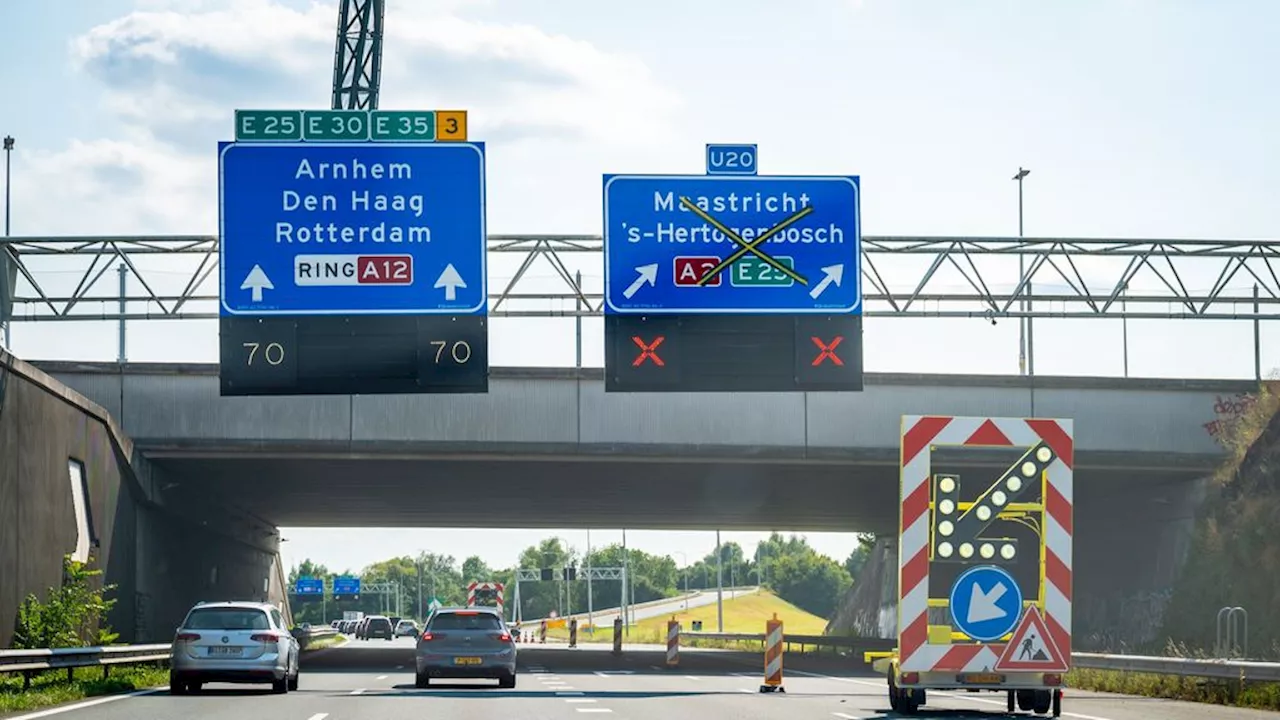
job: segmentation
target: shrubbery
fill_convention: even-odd
[[[29,594],[19,607],[12,646],[19,649],[75,647],[107,645],[118,639],[118,634],[111,631],[104,621],[106,615],[116,603],[115,599],[107,600],[104,595],[115,589],[115,585],[100,585],[95,579],[102,575],[101,569],[91,569],[92,559],[84,563],[73,560],[68,554],[63,561],[63,581],[61,587],[48,589],[46,601],[42,602],[33,594]]]

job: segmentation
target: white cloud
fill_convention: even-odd
[[[140,0],[140,9],[97,26],[68,43],[74,66],[99,82],[106,93],[102,109],[82,108],[83,112],[104,112],[119,121],[106,137],[70,139],[64,148],[42,153],[27,151],[14,159],[22,181],[14,186],[15,201],[21,201],[23,234],[90,234],[211,233],[216,231],[216,142],[230,139],[234,108],[329,106],[338,3],[288,0]],[[659,84],[643,63],[574,38],[550,34],[533,26],[483,22],[466,18],[467,10],[488,0],[389,0],[387,10],[382,108],[467,108],[471,137],[501,146],[504,157],[525,157],[540,167],[554,166],[557,141],[572,140],[574,154],[588,158],[663,140],[680,99]]]

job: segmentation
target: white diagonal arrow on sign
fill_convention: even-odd
[[[658,263],[635,267],[635,269],[638,274],[637,279],[622,293],[626,299],[630,299],[646,284],[655,285],[658,268]]]
[[[990,591],[983,591],[979,584],[975,583],[972,588],[971,597],[967,617],[968,623],[975,623],[1007,617],[1008,612],[997,605],[998,600],[1006,594],[1008,587],[1002,582],[998,582]]]
[[[843,263],[822,268],[825,276],[809,293],[812,299],[817,299],[833,282],[837,287],[841,286],[844,269]]]

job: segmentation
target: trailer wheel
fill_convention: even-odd
[[[1050,711],[1055,691],[1043,690],[1034,691],[1033,711],[1038,714],[1048,714]]]
[[[1061,709],[1063,693],[1061,689],[1053,690],[1052,710],[1051,715],[1056,718],[1061,716],[1062,709]]]
[[[1015,712],[1015,692],[1011,690],[1007,692],[1007,713],[1012,714]]]
[[[892,669],[891,669],[888,675],[888,693],[891,711],[898,712],[901,710],[900,705],[900,694],[896,686]]]

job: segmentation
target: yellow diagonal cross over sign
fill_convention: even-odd
[[[757,247],[786,228],[813,212],[813,207],[809,205],[783,220],[749,243],[732,230],[703,210],[686,197],[681,197],[680,202],[682,206],[694,213],[721,232],[727,237],[742,247],[704,274],[698,281],[698,286],[703,286],[721,272],[749,252],[754,254],[762,260],[802,285],[807,285],[807,279],[789,267],[779,262]]]

